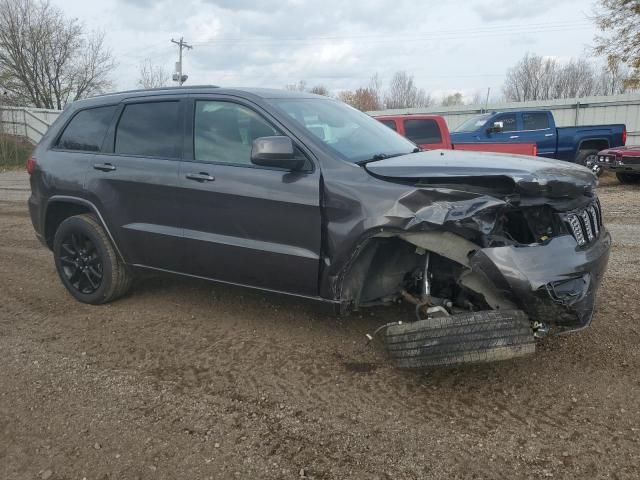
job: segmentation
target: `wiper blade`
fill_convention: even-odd
[[[416,153],[422,150],[418,146],[410,152],[405,152],[389,154],[382,153],[374,155],[368,159],[362,160],[354,163],[360,166],[363,166],[370,163],[390,158],[406,155],[410,153]]]

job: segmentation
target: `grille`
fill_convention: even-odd
[[[594,241],[598,236],[602,227],[602,212],[600,203],[597,198],[593,203],[584,209],[571,212],[566,215],[566,220],[571,232],[579,246],[584,246]]]

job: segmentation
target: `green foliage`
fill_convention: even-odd
[[[596,53],[605,57],[610,62],[620,61],[633,68],[632,75],[626,80],[627,88],[640,88],[640,0],[599,0],[599,6],[594,19],[603,34],[595,37],[595,49]]]

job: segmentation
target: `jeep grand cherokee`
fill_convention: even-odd
[[[535,336],[581,329],[591,322],[596,292],[606,266],[611,240],[603,224],[601,207],[595,194],[596,178],[587,168],[565,162],[523,156],[442,150],[420,151],[415,145],[374,119],[338,101],[316,95],[273,90],[188,87],[111,94],[71,103],[43,138],[28,163],[32,192],[28,205],[38,238],[52,251],[61,282],[78,301],[94,304],[109,302],[127,293],[137,271],[162,271],[314,299],[332,304],[341,313],[364,307],[406,301],[415,306],[416,321],[385,325],[382,331],[387,349],[400,366],[408,367],[507,358],[533,352]]]

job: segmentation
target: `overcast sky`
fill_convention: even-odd
[[[321,83],[334,92],[366,85],[370,77],[377,72],[385,85],[395,70],[407,70],[418,84],[437,98],[449,92],[462,91],[467,97],[491,87],[492,92],[499,92],[506,69],[528,52],[562,58],[585,55],[596,31],[588,17],[592,14],[592,0],[317,0],[98,0],[51,0],[69,16],[76,17],[89,29],[103,29],[106,33],[106,39],[119,64],[114,76],[118,89],[135,88],[140,62],[147,58],[173,72],[178,47],[169,41],[182,35],[194,48],[185,54],[184,70],[189,76],[188,84],[215,84],[225,86],[260,86],[280,88],[304,79],[309,87]]]

